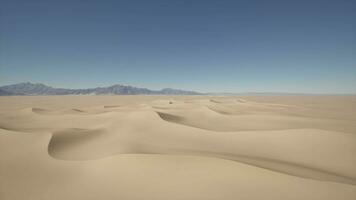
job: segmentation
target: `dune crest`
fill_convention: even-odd
[[[0,173],[1,193],[5,200],[25,198],[18,191],[27,191],[26,199],[85,199],[87,191],[93,191],[97,198],[116,199],[144,199],[147,195],[156,199],[169,199],[185,190],[186,199],[244,199],[246,194],[251,199],[341,199],[352,200],[356,198],[356,118],[355,114],[356,102],[352,97],[278,97],[203,97],[165,96],[95,97],[68,96],[64,97],[0,97],[0,152],[1,170],[8,173]],[[153,197],[151,191],[161,194]],[[32,99],[24,105],[24,99]],[[36,102],[46,102],[45,106]],[[260,190],[256,194],[256,186]]]

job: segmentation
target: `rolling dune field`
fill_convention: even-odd
[[[140,199],[151,200],[181,200],[185,199],[200,200],[255,200],[259,199],[270,200],[356,200],[356,96],[160,96],[156,96],[16,96],[0,97],[0,200],[48,200],[71,199],[75,200],[108,199],[135,200]]]

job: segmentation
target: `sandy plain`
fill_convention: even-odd
[[[11,96],[0,98],[0,199],[5,200],[110,199],[134,200],[138,199],[153,200],[181,199],[228,200],[247,199],[300,200],[356,200],[356,96],[232,96],[226,97],[208,96]]]

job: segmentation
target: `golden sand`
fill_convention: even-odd
[[[269,199],[278,200],[306,199],[315,200],[356,200],[356,96],[245,96],[231,97],[187,96],[58,96],[14,97],[0,97],[0,199],[7,200],[106,199],[137,200],[135,199],[156,200],[180,199],[205,200]]]

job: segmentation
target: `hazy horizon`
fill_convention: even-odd
[[[152,89],[173,88],[203,92],[237,93],[256,92],[323,94],[356,94],[356,1],[350,1],[178,1],[59,1],[5,1],[0,2],[1,17],[0,52],[0,85],[5,85],[26,82],[42,83],[50,86],[64,88],[89,88],[121,84]]]
[[[20,84],[42,84],[53,88],[62,89],[69,89],[73,90],[80,89],[86,89],[101,88],[110,87],[115,85],[119,85],[132,87],[139,88],[148,89],[154,91],[159,91],[165,89],[175,89],[179,90],[197,92],[202,94],[203,95],[236,95],[234,94],[241,95],[247,94],[258,95],[343,95],[352,96],[356,95],[356,93],[309,93],[287,92],[283,92],[256,91],[234,92],[228,92],[210,91],[204,92],[192,90],[184,88],[153,88],[149,88],[142,86],[131,85],[118,83],[109,85],[96,86],[88,87],[61,87],[50,85],[45,83],[35,82],[26,81],[26,82],[13,83],[11,84],[0,85],[0,87],[4,86],[8,86]]]

